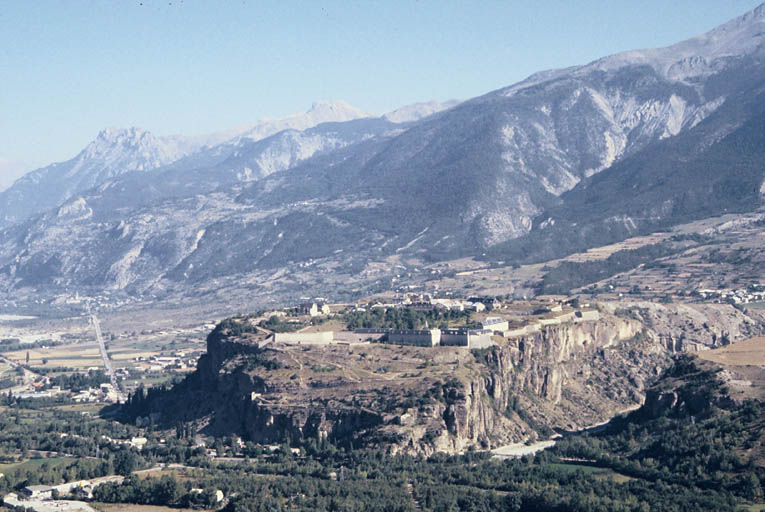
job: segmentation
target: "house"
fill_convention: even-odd
[[[93,486],[89,484],[84,485],[80,485],[74,488],[71,492],[74,496],[83,499],[91,499],[93,495]]]
[[[464,309],[469,311],[473,311],[478,313],[482,312],[486,310],[486,306],[483,303],[479,302],[466,302],[464,305]]]
[[[220,503],[222,502],[224,498],[224,493],[219,489],[214,490],[215,500],[216,503]],[[204,491],[204,489],[198,488],[193,488],[188,491],[192,494],[202,494]]]
[[[440,345],[445,346],[469,346],[469,332],[465,329],[446,329],[441,332],[440,341]]]
[[[402,330],[394,329],[389,331],[388,336],[388,343],[417,346],[436,346],[440,344],[441,333],[440,329],[413,330]]]
[[[484,348],[492,345],[491,338],[493,331],[486,329],[475,330],[461,329],[446,329],[441,332],[440,345],[445,346],[460,346],[472,348]]]
[[[474,303],[480,303],[484,305],[486,309],[490,311],[501,306],[501,302],[493,297],[470,297],[467,301]]]
[[[45,485],[33,485],[22,488],[20,492],[20,498],[25,499],[32,499],[37,500],[48,499],[52,497],[52,487]]]
[[[296,309],[297,315],[307,315],[313,317],[321,315],[327,315],[331,312],[329,307],[327,304],[323,304],[320,306],[315,303],[307,303],[299,305]]]
[[[334,336],[333,331],[325,331],[321,332],[301,332],[279,333],[273,333],[273,339],[274,343],[291,344],[311,344],[326,345],[332,343]]]
[[[509,329],[509,321],[501,317],[488,317],[481,323],[482,329],[489,329],[493,331],[505,331]]]
[[[139,451],[143,449],[143,447],[147,444],[148,440],[146,437],[132,437],[129,443],[132,446],[139,450]]]

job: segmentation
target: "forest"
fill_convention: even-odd
[[[434,309],[421,311],[410,308],[372,308],[368,311],[352,311],[344,313],[344,319],[349,330],[360,328],[424,329],[426,325],[430,327],[447,328],[449,323],[463,320],[470,327],[471,311],[462,311]]]

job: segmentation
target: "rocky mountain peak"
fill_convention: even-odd
[[[110,127],[101,130],[97,136],[75,159],[83,163],[90,161],[98,161],[99,166],[106,168],[112,168],[112,175],[128,170],[145,170],[172,162],[183,156],[184,152],[179,146],[178,141],[174,138],[157,137],[147,131],[137,127],[121,128]]]
[[[152,146],[162,145],[162,141],[149,132],[140,128],[135,127],[123,128],[109,127],[100,131],[97,136],[85,149],[86,154],[92,157],[97,155],[115,151],[120,151],[132,148],[138,148],[143,146],[143,149],[148,149]]]
[[[341,100],[335,101],[330,101],[320,100],[313,103],[311,107],[307,112],[308,115],[319,117],[320,116],[326,116],[331,117],[333,121],[343,121],[366,117],[370,117],[371,115]]]
[[[364,112],[360,109],[354,107],[343,101],[318,101],[313,103],[311,108],[307,112],[294,114],[281,118],[266,118],[259,121],[240,137],[257,141],[285,130],[290,129],[302,131],[323,123],[334,122],[343,122],[361,118],[372,117],[372,115]]]
[[[111,141],[111,142],[128,139],[138,139],[151,134],[147,131],[137,127],[122,128],[120,127],[106,127],[100,131],[96,139],[97,140]]]

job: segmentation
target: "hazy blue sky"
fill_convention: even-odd
[[[307,110],[315,99],[344,100],[371,113],[381,113],[417,101],[469,98],[511,84],[538,70],[586,63],[602,56],[626,49],[663,46],[697,35],[757,6],[758,0],[594,1],[352,1],[184,1],[4,0],[0,3],[0,187],[23,166],[30,167],[70,159],[105,126],[139,126],[160,135],[204,133]]]

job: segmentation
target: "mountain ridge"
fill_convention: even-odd
[[[689,142],[664,158],[699,158],[719,140],[745,125],[752,115],[744,101],[761,87],[763,45],[760,29],[762,8],[753,15],[745,15],[725,25],[736,29],[717,30],[716,47],[727,49],[747,33],[742,55],[733,57],[716,50],[711,61],[700,59],[692,82],[665,73],[639,59],[607,70],[588,65],[535,75],[516,85],[491,92],[414,121],[398,124],[383,118],[361,118],[338,123],[325,123],[305,131],[283,131],[259,141],[240,140],[147,173],[133,172],[108,180],[70,203],[66,210],[85,212],[74,216],[50,212],[0,234],[0,273],[6,286],[93,283],[102,277],[109,287],[147,289],[153,286],[186,286],[268,270],[288,277],[292,267],[320,262],[332,268],[365,268],[371,262],[410,257],[426,261],[484,254],[512,263],[546,247],[520,241],[519,250],[495,250],[542,229],[546,213],[563,208],[572,197],[628,160],[639,173],[657,145],[687,135]],[[558,228],[557,252],[566,252],[586,238],[581,230]],[[658,210],[664,226],[681,219],[681,210]],[[609,192],[616,218],[623,197]],[[739,113],[729,119],[714,115],[721,111]],[[608,236],[625,236],[633,232],[625,228]],[[592,232],[603,228],[595,222],[589,222]],[[699,190],[708,182],[688,183]],[[661,193],[643,196],[649,203]],[[89,247],[105,248],[94,255]]]
[[[168,165],[205,149],[245,139],[257,141],[287,129],[308,129],[325,122],[347,121],[369,116],[344,102],[316,101],[307,112],[276,119],[263,119],[252,125],[204,135],[190,136],[173,135],[157,136],[146,130],[136,127],[121,128],[109,127],[102,129],[94,139],[72,159],[56,163],[31,171],[18,179],[7,189],[0,193],[0,226],[13,224],[47,209],[58,206],[63,202],[110,179],[127,172],[152,170]]]

